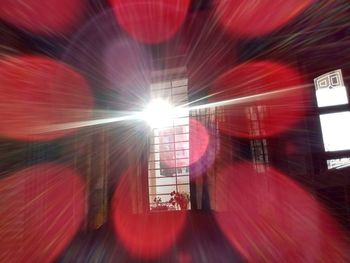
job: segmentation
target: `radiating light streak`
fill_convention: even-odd
[[[299,85],[298,87],[294,87],[268,92],[252,95],[237,98],[226,100],[199,105],[189,107],[188,110],[190,111],[209,108],[219,107],[231,105],[234,105],[248,102],[253,101],[258,98],[261,99],[270,98],[274,96],[276,96],[282,93],[302,88]]]
[[[117,117],[108,118],[93,120],[87,121],[75,122],[59,124],[52,125],[41,127],[37,129],[34,130],[34,134],[44,133],[62,130],[66,130],[85,127],[100,125],[105,124],[114,123],[123,121],[127,121],[140,119],[140,114],[131,114],[133,115],[128,115]]]
[[[264,99],[273,97],[277,96],[283,93],[303,88],[303,86],[296,87],[292,87],[269,92],[252,95],[226,100],[198,105],[187,107],[184,104],[173,108],[173,112],[174,111],[171,117],[174,118],[177,116],[181,116],[185,113],[192,111],[210,108],[221,107],[231,105],[237,105],[248,102],[253,101],[257,99]],[[143,121],[145,119],[145,115],[143,111],[135,112],[121,116],[108,118],[104,118],[95,120],[58,124],[41,127],[37,129],[33,130],[33,134],[46,133],[56,131],[73,129],[106,124],[127,121],[139,120]]]

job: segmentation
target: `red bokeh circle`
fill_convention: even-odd
[[[0,237],[0,257],[3,262],[51,262],[59,255],[72,239],[78,230],[83,219],[85,206],[85,195],[84,184],[78,174],[73,170],[57,164],[47,163],[30,167],[20,171],[9,177],[0,180],[0,201],[1,199],[0,220],[1,230]]]
[[[283,26],[298,15],[314,2],[313,0],[247,0],[229,0],[225,1],[219,0],[215,0],[214,4],[216,17],[220,24],[230,33],[235,36],[249,38],[262,36],[271,32]]]
[[[125,247],[133,256],[144,259],[154,259],[166,253],[176,242],[186,222],[186,212],[182,211],[158,211],[154,212],[146,211],[138,211],[141,207],[133,206],[136,195],[134,191],[134,175],[131,168],[123,174],[120,180],[115,192],[112,203],[113,209],[113,220],[116,234],[120,239]]]
[[[194,164],[202,158],[205,154],[207,150],[209,143],[209,135],[207,130],[204,126],[200,121],[190,117],[188,126],[189,132],[187,133],[183,133],[182,127],[177,127],[162,129],[159,130],[160,142],[160,161],[164,164],[169,167],[185,167]],[[163,136],[173,138],[174,142],[169,144],[162,144],[162,140]]]
[[[220,76],[212,85],[209,99],[212,103],[234,99],[232,103],[221,107],[222,111],[222,118],[218,118],[219,129],[229,135],[248,138],[262,138],[274,135],[287,130],[304,116],[308,100],[308,92],[305,86],[303,79],[298,72],[294,68],[272,61],[256,61],[243,64],[231,69]]]
[[[190,140],[189,143],[189,149],[190,165],[194,164],[204,156],[208,148],[209,142],[209,136],[208,132],[206,128],[200,121],[193,118],[190,118],[189,135]]]
[[[145,0],[141,1],[137,0],[128,1],[120,0],[110,0],[117,19],[122,28],[138,41],[150,44],[159,43],[167,40],[176,33],[184,22],[190,4],[190,0]]]
[[[108,82],[108,89],[118,92],[118,95],[113,98],[110,103],[113,107],[122,110],[140,110],[150,97],[151,73],[152,69],[151,64],[152,60],[150,55],[142,45],[129,38],[120,38],[116,40],[111,40],[104,52],[103,56],[106,78]]]
[[[81,75],[65,64],[44,57],[28,56],[22,56],[18,57],[12,57],[0,60],[0,135],[11,138],[23,140],[49,140],[58,138],[67,134],[73,131],[72,129],[54,128],[56,124],[68,124],[89,119],[93,102],[91,93],[85,80]]]
[[[170,46],[169,51],[170,56],[177,56],[181,59],[179,64],[186,64],[188,75],[189,86],[188,87],[189,96],[196,98],[203,96],[209,84],[221,74],[230,68],[236,60],[236,50],[237,50],[235,42],[215,26],[215,24],[209,11],[198,11],[188,15],[184,26],[179,35],[179,41],[176,41],[174,48]],[[183,53],[187,56],[182,57]],[[177,53],[173,54],[175,50]]]
[[[59,34],[69,32],[72,28],[79,20],[83,13],[85,2],[84,0],[32,0],[28,1],[12,0],[0,0],[0,18],[22,29],[41,34]]]
[[[349,256],[346,252],[348,248],[341,228],[336,222],[310,194],[280,172],[271,168],[264,167],[257,168],[251,163],[238,163],[221,170],[217,175],[216,188],[216,201],[218,205],[215,215],[217,221],[224,234],[235,248],[250,262],[300,262],[305,261],[316,262],[322,259],[326,262],[348,262],[344,259]]]

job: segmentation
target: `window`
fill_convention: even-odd
[[[250,140],[250,145],[252,157],[255,168],[258,173],[264,173],[269,162],[267,144],[267,140],[263,138],[259,139],[254,139]],[[263,119],[266,114],[267,109],[266,106],[256,106],[254,107],[250,107],[246,109],[246,115],[249,121],[250,126],[249,130],[250,136],[255,137],[264,137],[266,134],[265,127],[262,126],[262,122],[259,120]]]
[[[350,158],[342,158],[338,159],[335,159],[327,160],[327,165],[328,169],[341,169],[350,166]]]
[[[321,114],[320,117],[321,126],[324,145],[325,151],[328,152],[346,150],[350,149],[350,138],[349,140],[350,132],[350,111],[346,111],[344,112],[339,112],[327,114]]]
[[[258,173],[264,173],[266,168],[266,166],[269,162],[268,156],[267,143],[266,139],[255,139],[250,141],[251,152],[252,154],[253,162]]]
[[[350,111],[348,111],[348,101],[347,90],[345,86],[341,70],[339,69],[322,75],[314,79],[316,94],[317,105],[320,110],[320,114],[319,116],[324,147],[324,151],[330,153],[335,153],[342,151],[350,150],[350,142],[349,138],[350,130]],[[348,156],[341,156],[341,158],[335,158],[327,160],[327,169],[340,169],[349,166],[349,160]]]
[[[322,107],[340,105],[347,104],[348,102],[347,93],[344,84],[341,70],[339,69],[334,71],[333,71],[320,76],[314,79],[314,83],[315,83],[317,103],[318,107]]]
[[[173,117],[163,128],[153,128],[150,140],[150,147],[148,175],[149,201],[151,211],[164,210],[175,210],[186,209],[178,204],[173,204],[168,201],[172,198],[171,193],[174,191],[184,196],[187,201],[187,210],[190,209],[190,201],[189,158],[189,116],[188,112],[182,112]],[[188,103],[187,82],[187,78],[178,76],[174,78],[166,81],[156,82],[151,85],[151,99],[165,99],[174,106],[178,106]],[[171,72],[177,72],[173,68]]]

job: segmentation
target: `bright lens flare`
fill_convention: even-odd
[[[162,128],[170,126],[173,124],[173,120],[175,117],[175,107],[172,106],[168,101],[160,99],[155,99],[150,102],[150,103],[145,110],[142,115],[142,118],[153,128]]]

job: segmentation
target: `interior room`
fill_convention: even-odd
[[[346,0],[48,0],[0,0],[0,262],[177,262],[181,263],[254,262],[350,262],[350,106],[349,102],[350,72],[350,3]]]

